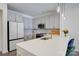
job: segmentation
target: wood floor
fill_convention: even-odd
[[[0,52],[0,56],[16,56],[16,50],[3,54]]]

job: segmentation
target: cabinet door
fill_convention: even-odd
[[[8,15],[7,19],[10,21],[15,21],[15,13],[12,11],[8,10],[8,14],[7,17]]]
[[[16,22],[23,22],[23,17],[20,15],[16,13]]]
[[[24,24],[22,23],[18,23],[18,27],[17,25],[18,29],[17,27],[18,31],[18,38],[20,38],[24,37]]]
[[[54,28],[55,22],[55,17],[54,16],[50,16],[50,20],[49,24],[51,29]]]
[[[27,29],[32,29],[33,28],[32,19],[31,19],[24,17],[23,16],[24,28]],[[34,22],[34,24],[35,24],[35,23]]]
[[[46,17],[45,21],[46,23],[46,28],[49,29],[50,27],[50,17],[48,17],[50,16]]]
[[[55,19],[55,28],[60,28],[60,16],[56,16]]]
[[[32,30],[24,30],[24,40],[28,40],[32,39]]]
[[[8,40],[16,39],[17,37],[17,23],[15,22],[9,22],[9,37],[10,39]]]

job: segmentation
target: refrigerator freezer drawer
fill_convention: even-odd
[[[16,44],[17,40],[13,40],[15,41],[10,41],[10,48],[9,46],[10,51],[17,49],[16,48]]]
[[[16,40],[10,41],[10,48],[9,46],[10,50],[11,51],[16,49],[16,44],[24,41],[24,39],[18,39],[20,40]]]

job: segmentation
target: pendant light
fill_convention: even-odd
[[[66,19],[65,14],[65,4],[62,4],[62,16],[64,20]]]
[[[60,11],[60,7],[58,2],[57,11],[58,14]]]

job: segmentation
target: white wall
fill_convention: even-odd
[[[66,28],[69,30],[69,35],[71,38],[75,38],[75,46],[77,51],[79,51],[79,4],[65,4],[65,8],[64,12],[66,13],[64,13],[66,18],[65,21],[63,17],[61,20],[61,25],[62,31],[65,27]]]
[[[7,4],[3,4],[5,3],[1,4],[0,2],[0,10],[2,10],[3,11],[2,16],[2,21],[3,19],[2,24],[3,25],[2,28],[3,32],[2,30],[3,33],[2,34],[2,53],[6,53],[7,51]]]
[[[2,10],[0,10],[0,51],[2,51]]]

